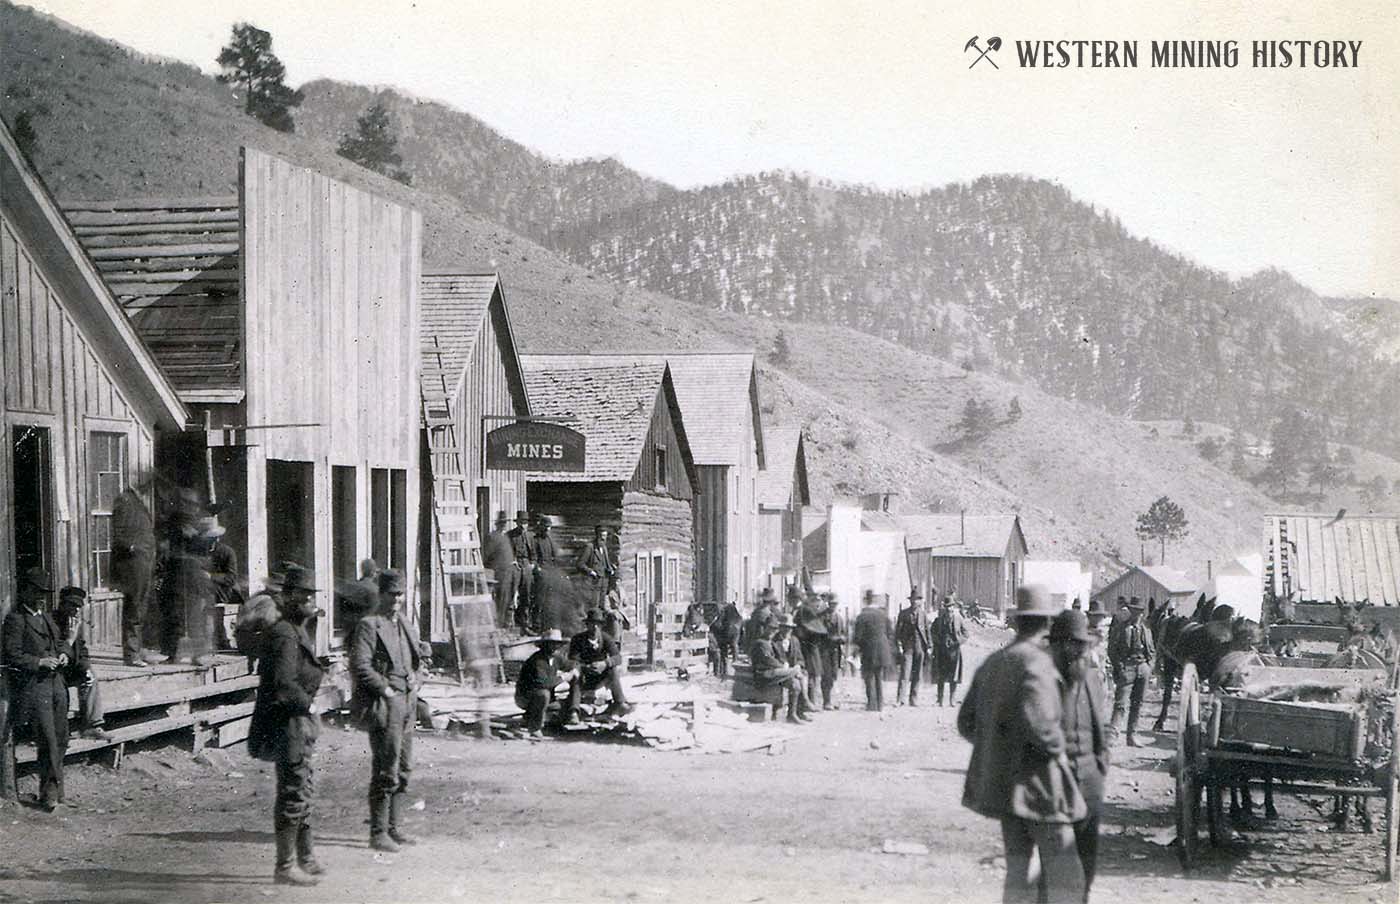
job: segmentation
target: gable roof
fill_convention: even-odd
[[[533,415],[564,419],[564,424],[584,434],[586,443],[585,472],[529,474],[528,479],[564,482],[629,481],[636,471],[658,398],[669,405],[683,464],[693,485],[696,481],[694,461],[666,362],[643,356],[628,361],[624,356],[611,356],[602,364],[590,355],[520,355]]]
[[[19,149],[7,127],[0,123],[0,202],[29,241],[29,252],[42,262],[60,296],[64,308],[94,349],[100,351],[135,408],[150,422],[163,429],[183,430],[189,415],[171,383],[122,310],[45,184]]]
[[[438,366],[427,340],[436,336],[441,353],[443,367],[449,373],[448,382],[449,387],[460,387],[477,342],[490,318],[499,318],[506,340],[500,343],[508,377],[519,384],[521,398],[517,402],[529,413],[528,393],[500,280],[497,273],[477,273],[454,271],[434,271],[423,274],[420,280],[421,333],[424,339],[421,372],[425,374]]]
[[[759,472],[757,480],[758,500],[761,506],[783,509],[789,506],[810,504],[810,491],[808,485],[805,458],[805,445],[801,427],[797,425],[770,426],[765,435],[767,468]],[[798,499],[792,499],[795,481],[797,488]]]
[[[928,549],[934,557],[984,557],[999,558],[1005,555],[1013,536],[1018,537],[1024,548],[1025,541],[1017,515],[918,514],[893,516],[895,522],[902,526],[906,533],[906,547],[911,550]]]
[[[239,275],[241,254],[240,203],[237,196],[203,198],[67,201],[62,204],[79,238],[140,335],[186,401],[238,401],[243,390],[242,316]]]
[[[1325,515],[1307,514],[1266,515],[1265,575],[1267,589],[1282,598],[1285,594],[1282,563],[1287,562],[1289,575],[1288,594],[1295,600],[1331,603],[1336,599],[1354,603],[1367,599],[1374,605],[1400,605],[1400,516],[1389,514],[1356,515],[1342,513]]]
[[[1184,594],[1197,592],[1197,587],[1184,573],[1168,566],[1162,565],[1153,566],[1138,566],[1138,570],[1172,594]]]

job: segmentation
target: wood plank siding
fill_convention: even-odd
[[[278,462],[278,472],[295,474],[305,466],[309,481],[294,480],[310,513],[309,557],[323,589],[329,588],[332,575],[332,467],[354,469],[356,561],[379,551],[379,556],[415,575],[419,495],[406,489],[418,487],[419,427],[419,306],[422,224],[417,212],[267,154],[245,148],[241,169],[243,335],[246,355],[246,414],[250,425],[311,425],[260,430],[247,450],[248,557],[250,575],[265,576],[280,555],[272,546],[282,526],[269,525],[269,462]],[[334,618],[322,619],[319,642],[323,649],[329,645]],[[334,613],[328,589],[317,597],[322,609]],[[375,530],[375,514],[389,523]]]
[[[731,521],[730,509],[730,467],[725,465],[696,465],[699,482],[698,494],[695,501],[693,530],[696,548],[696,566],[695,595],[698,602],[727,602],[730,598],[727,589],[727,567],[730,560],[728,538]]]

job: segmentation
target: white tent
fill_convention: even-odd
[[[1083,608],[1088,609],[1093,577],[1092,570],[1086,569],[1077,561],[1029,560],[1024,562],[1024,583],[1040,584],[1047,587],[1054,602],[1068,608],[1076,598],[1080,600]]]
[[[1216,571],[1204,590],[1208,597],[1215,597],[1217,604],[1229,604],[1237,614],[1257,621],[1261,619],[1263,595],[1263,560],[1261,554],[1250,554],[1232,560]]]

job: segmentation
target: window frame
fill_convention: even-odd
[[[130,469],[132,438],[129,423],[86,419],[84,426],[84,463],[86,487],[87,566],[89,570],[89,591],[111,590],[112,518],[116,499],[130,484]],[[109,458],[104,462],[106,467],[100,469],[95,465],[93,452],[102,445],[97,440],[98,436],[107,441],[113,440],[120,459],[114,464]],[[102,475],[115,475],[117,486],[106,509],[100,505]],[[106,544],[99,542],[99,523],[106,523]]]

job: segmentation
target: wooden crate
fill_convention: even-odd
[[[1280,701],[1265,701],[1239,697],[1223,696],[1216,699],[1211,730],[1211,744],[1239,744],[1258,745],[1350,760],[1360,757],[1365,736],[1365,717],[1363,712],[1349,704],[1304,704]]]

